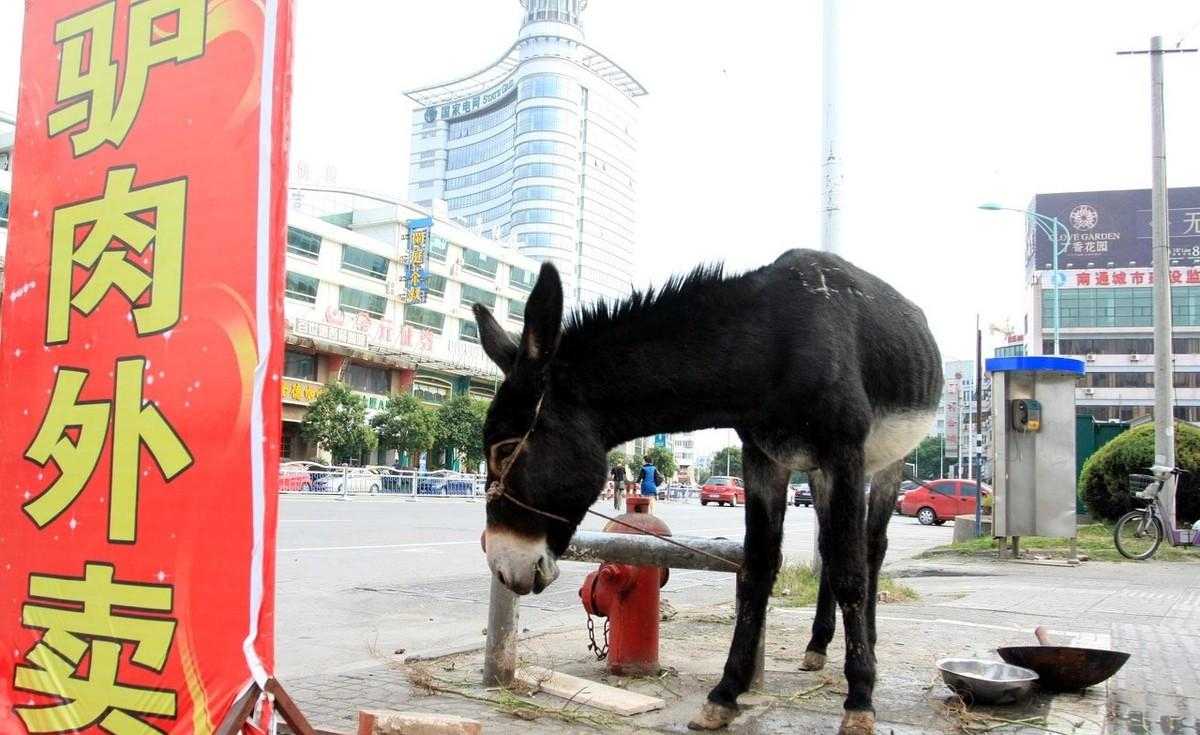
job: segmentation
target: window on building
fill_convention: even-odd
[[[490,257],[471,249],[463,249],[463,265],[464,269],[483,275],[490,277],[495,277],[498,269],[498,261],[494,258]]]
[[[1107,354],[1127,355],[1132,354],[1153,354],[1153,338],[1064,338],[1060,340],[1061,352],[1068,355]],[[1052,355],[1054,343],[1052,339],[1043,339],[1043,354]]]
[[[1174,379],[1173,382],[1175,387],[1180,388],[1200,388],[1200,372],[1175,372],[1173,375]]]
[[[342,269],[381,280],[386,280],[390,263],[387,258],[349,245],[343,245]]]
[[[0,228],[7,228],[8,224],[10,204],[10,195],[8,192],[0,191]]]
[[[283,372],[285,377],[314,381],[317,381],[317,355],[290,349],[286,349]]]
[[[513,191],[513,201],[526,201],[531,200],[554,201],[572,204],[576,202],[576,194],[571,190],[563,187],[551,186],[523,186]]]
[[[552,233],[520,233],[517,237],[519,243],[525,245],[574,250],[574,242],[569,236]]]
[[[388,369],[352,363],[344,370],[344,379],[346,384],[353,389],[364,392],[385,395],[390,394],[391,390],[390,374]]]
[[[512,150],[514,142],[514,133],[512,128],[507,128],[502,132],[478,142],[458,148],[450,148],[447,153],[447,169],[458,169],[478,164]]]
[[[575,146],[564,142],[544,140],[522,142],[518,144],[515,152],[518,157],[525,155],[549,155],[565,157],[574,160],[578,159],[579,154]]]
[[[341,286],[339,290],[339,305],[342,310],[366,313],[382,319],[386,311],[386,299],[383,295],[372,294],[345,286]]]
[[[444,296],[446,288],[447,280],[445,276],[437,274],[429,273],[427,277],[427,288],[429,293],[438,296]]]
[[[287,248],[289,252],[302,256],[315,259],[319,257],[321,246],[321,238],[317,235],[292,227],[288,227]]]
[[[526,302],[515,299],[508,299],[508,318],[519,321],[524,321]]]
[[[495,394],[492,390],[476,386],[471,386],[469,389],[469,393],[470,397],[477,400],[490,401],[494,399]]]
[[[517,112],[516,134],[534,131],[548,131],[574,134],[578,132],[578,118],[576,114],[566,109],[555,107],[528,107]]]
[[[496,302],[496,296],[494,292],[487,291],[467,284],[462,285],[461,303],[466,306],[470,306],[476,303],[481,303],[490,308],[495,308]]]
[[[432,331],[439,334],[443,331],[444,327],[445,315],[416,305],[408,304],[404,310],[406,323],[419,328]]]
[[[473,194],[452,198],[447,201],[448,209],[457,210],[475,207],[500,197],[507,197],[511,189],[511,181],[506,181],[501,184]]]
[[[578,220],[574,215],[556,210],[537,208],[539,209],[528,209],[517,211],[512,214],[512,224],[537,223],[547,223],[568,226],[574,226]]]
[[[467,342],[480,343],[480,336],[477,324],[473,321],[464,319],[459,321],[459,338]]]
[[[511,118],[514,112],[516,99],[514,94],[509,94],[501,101],[499,107],[460,118],[448,124],[448,140],[455,140],[473,135],[497,126]]]
[[[1194,337],[1177,337],[1172,340],[1172,348],[1173,354],[1200,354],[1200,338]]]
[[[479,172],[456,177],[446,178],[445,191],[475,186],[507,174],[512,174],[512,164],[511,158]]]
[[[309,276],[289,271],[286,273],[285,290],[285,297],[311,304],[316,304],[319,279]]]
[[[509,270],[509,285],[515,288],[526,291],[532,291],[536,281],[536,274],[515,266],[511,266]]]
[[[540,97],[546,97],[573,100],[578,100],[580,96],[580,84],[565,76],[549,73],[542,73],[529,75],[521,80],[519,87],[519,99],[523,100]]]
[[[447,256],[449,242],[443,238],[436,236],[432,236],[429,241],[429,246],[427,252],[429,259],[445,263]]]
[[[451,392],[451,385],[447,382],[425,377],[418,377],[413,381],[412,393],[415,397],[424,402],[434,404],[441,404],[449,399]]]
[[[563,165],[547,163],[533,163],[517,166],[514,170],[514,179],[519,179],[537,177],[561,178],[567,180],[575,181],[578,177],[574,168]]]

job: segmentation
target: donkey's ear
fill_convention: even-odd
[[[473,305],[473,312],[478,326],[481,344],[486,354],[501,370],[505,375],[509,374],[515,362],[518,351],[518,345],[513,339],[498,323],[487,308],[479,303]]]
[[[542,265],[539,276],[525,308],[525,324],[521,346],[521,352],[524,358],[535,364],[548,363],[556,351],[560,334],[563,309],[563,293],[560,277],[555,266],[548,262]]]

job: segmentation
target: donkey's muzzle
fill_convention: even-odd
[[[548,548],[544,539],[532,539],[501,530],[489,530],[485,532],[484,545],[487,555],[489,567],[503,585],[518,595],[541,592],[559,577],[559,569],[555,558]]]

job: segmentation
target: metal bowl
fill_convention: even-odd
[[[946,685],[962,697],[968,704],[1009,704],[1019,702],[1029,695],[1038,679],[1038,674],[1032,670],[996,661],[977,659],[948,658],[940,660],[936,664]]]

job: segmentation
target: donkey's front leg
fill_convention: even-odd
[[[844,703],[845,713],[839,735],[870,735],[875,732],[872,699],[875,680],[875,662],[866,622],[866,608],[869,580],[866,552],[866,502],[863,489],[864,485],[863,452],[861,446],[841,448],[833,457],[822,461],[822,471],[827,473],[830,492],[815,503],[822,532],[819,537],[823,562],[833,594],[842,610],[846,644],[844,671],[848,684],[848,695]]]
[[[781,561],[781,547],[784,515],[786,510],[788,469],[775,463],[748,440],[743,445],[743,465],[746,475],[746,495],[744,561],[737,587],[739,606],[732,643],[722,679],[708,695],[708,700],[688,725],[693,730],[713,730],[727,726],[738,714],[737,697],[748,690],[755,672],[756,654],[765,622],[767,604]]]

